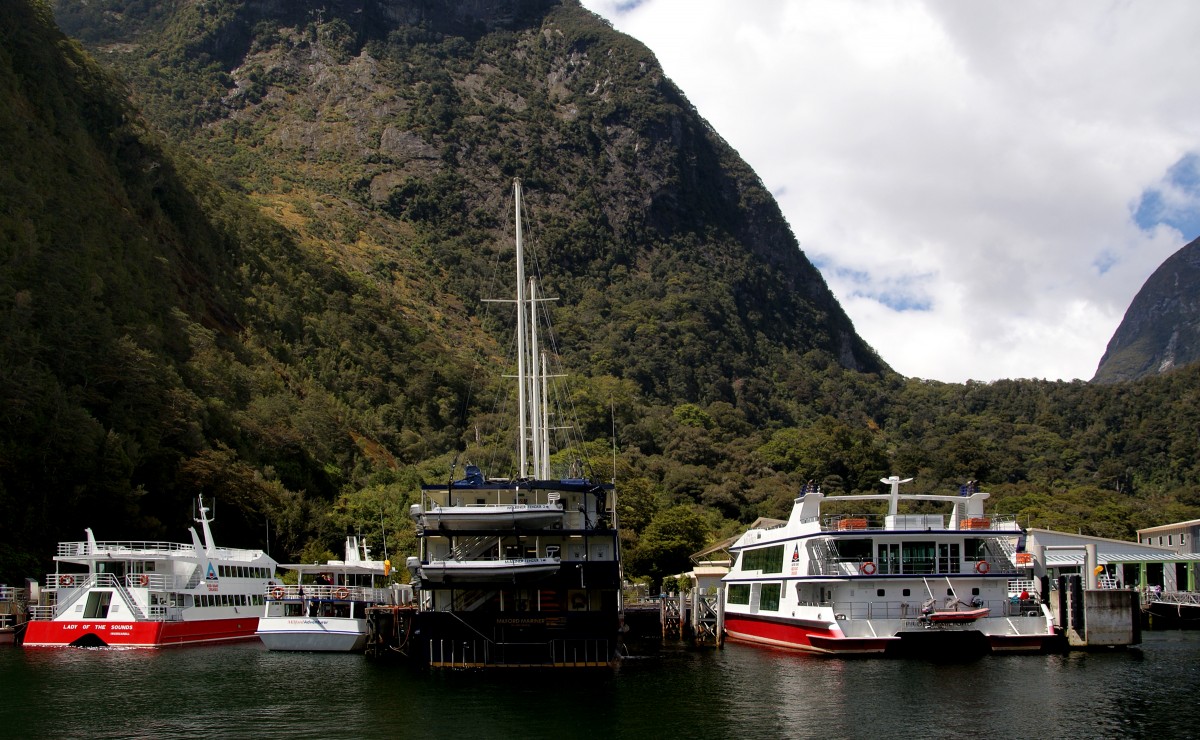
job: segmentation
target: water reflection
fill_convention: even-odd
[[[665,647],[653,656],[630,658],[616,672],[422,672],[353,655],[273,653],[256,644],[152,651],[0,648],[0,720],[7,736],[325,738],[330,737],[609,738],[805,738],[1015,736],[1057,737],[1186,736],[1195,733],[1187,716],[1200,683],[1200,633],[1148,633],[1143,649],[1062,655],[984,657],[965,662],[938,663],[918,660],[829,659],[736,645],[718,651]]]

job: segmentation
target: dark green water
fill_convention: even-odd
[[[986,657],[952,664],[904,660],[831,660],[731,645],[720,651],[667,648],[656,656],[629,659],[615,672],[422,673],[353,655],[270,653],[255,643],[216,647],[139,651],[69,649],[29,650],[0,645],[0,736],[11,738],[77,737],[82,738],[171,737],[202,738],[605,738],[730,738],[756,740],[765,738],[1126,737],[1200,737],[1200,721],[1193,719],[1200,683],[1200,632],[1149,632],[1141,649],[1056,656]]]

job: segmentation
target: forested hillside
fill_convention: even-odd
[[[81,539],[85,525],[104,538],[180,537],[194,494],[218,497],[218,539],[234,545],[267,544],[280,560],[318,557],[351,528],[386,533],[393,559],[412,545],[407,510],[420,482],[448,476],[452,460],[478,458],[510,443],[491,399],[502,386],[509,320],[481,301],[509,293],[512,177],[526,181],[532,241],[575,390],[572,400],[601,478],[616,464],[628,575],[657,577],[683,566],[688,553],[760,516],[780,516],[806,479],[836,491],[873,491],[884,474],[917,475],[919,490],[940,490],[976,478],[1025,523],[1125,538],[1138,526],[1200,515],[1195,369],[1108,386],[1019,380],[958,385],[902,379],[860,340],[755,175],[696,114],[646,49],[571,2],[432,3],[415,0],[263,3],[238,0],[54,3],[18,0],[0,32],[0,154],[13,165],[0,172],[0,528],[0,581],[44,572],[55,539]]]

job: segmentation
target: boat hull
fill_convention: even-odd
[[[27,624],[23,644],[26,648],[51,647],[114,647],[153,648],[237,641],[254,639],[259,617],[239,617],[240,618],[169,622],[149,621],[32,621]]]
[[[268,617],[260,619],[257,634],[267,648],[274,651],[321,652],[359,652],[364,649],[367,638],[367,623],[365,619],[343,618]]]
[[[915,620],[842,620],[833,626],[813,620],[771,618],[726,613],[725,627],[727,640],[784,649],[828,655],[916,655],[932,657],[979,653],[1040,653],[1055,649],[1059,639],[1055,633],[1044,631],[1013,633],[1007,620],[978,618],[971,623],[953,623],[927,626]]]

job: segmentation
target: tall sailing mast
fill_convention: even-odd
[[[515,225],[517,285],[517,339],[518,385],[519,447],[519,478],[528,477],[528,454],[529,438],[527,404],[526,340],[528,331],[526,316],[525,278],[521,204],[522,195],[521,180],[514,177]]]
[[[516,219],[517,305],[518,401],[520,452],[520,478],[528,478],[532,467],[532,477],[543,479],[549,478],[549,433],[548,382],[549,375],[547,355],[539,344],[537,328],[537,307],[539,302],[556,299],[540,297],[536,279],[525,275],[522,216],[521,211],[522,188],[520,178],[514,178],[515,215]]]

